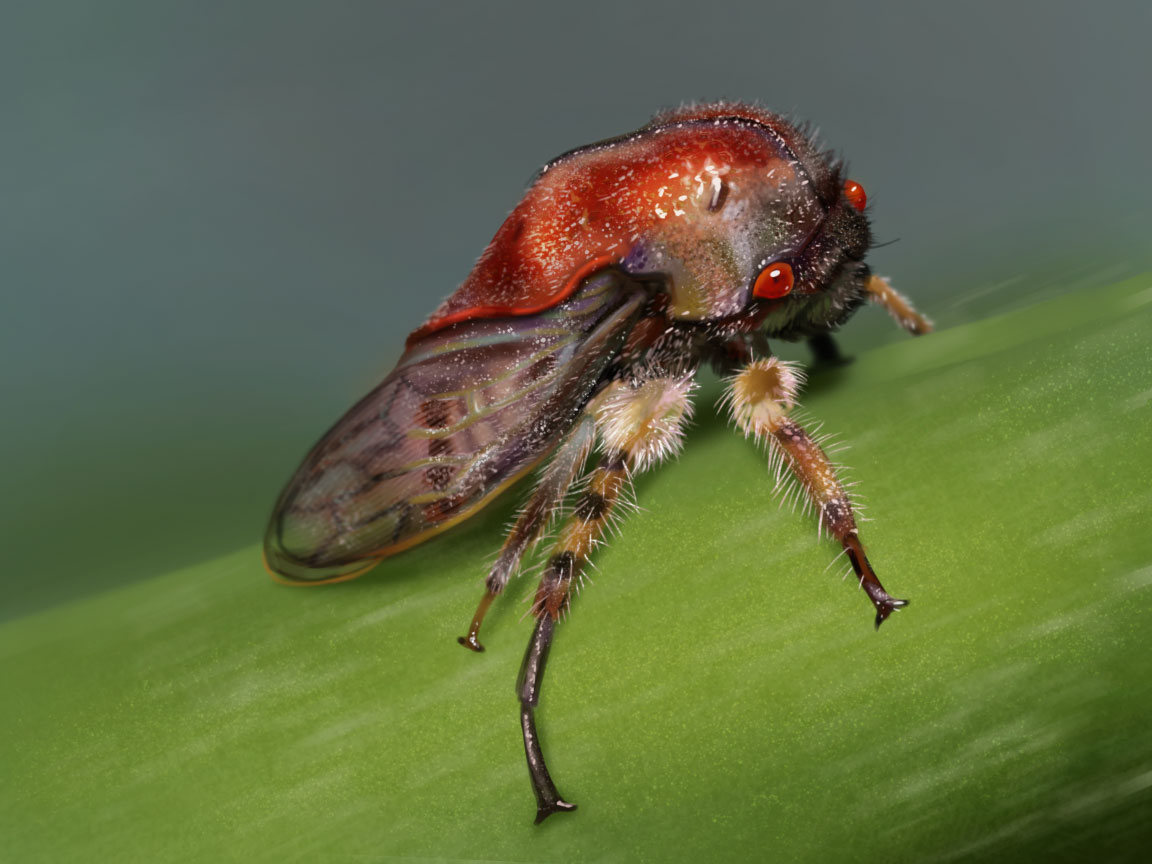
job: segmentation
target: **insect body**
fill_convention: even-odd
[[[396,369],[337,423],[310,452],[277,501],[264,543],[267,567],[285,582],[314,584],[354,578],[390,555],[422,542],[472,515],[518,478],[545,465],[486,580],[486,590],[463,644],[480,652],[480,622],[525,555],[569,497],[576,498],[544,568],[532,608],[536,623],[517,684],[526,757],[538,806],[537,821],[575,806],[562,800],[549,776],[536,732],[535,710],[554,629],[595,546],[601,543],[633,475],[676,453],[692,409],[693,376],[703,362],[729,373],[725,402],[739,428],[767,444],[778,475],[793,476],[826,530],[840,543],[876,611],[877,626],[905,602],[888,596],[863,553],[849,495],[820,445],[791,416],[802,377],[798,368],[772,357],[768,339],[808,339],[823,358],[836,355],[829,335],[866,301],[880,302],[908,331],[925,333],[931,325],[862,261],[870,243],[865,191],[801,130],[777,115],[745,105],[719,103],[663,114],[635,133],[575,150],[546,165],[462,284],[410,338]]]

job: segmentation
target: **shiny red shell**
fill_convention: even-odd
[[[652,123],[632,135],[576,150],[550,163],[507,218],[460,287],[408,339],[408,344],[454,323],[483,318],[530,315],[555,306],[572,294],[584,278],[601,268],[622,263],[639,240],[669,215],[681,215],[669,181],[688,165],[723,164],[737,169],[779,160],[781,147],[794,150],[803,144],[794,128],[775,115],[747,105],[714,104],[686,108],[657,117]]]

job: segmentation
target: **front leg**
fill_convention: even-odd
[[[766,440],[779,479],[787,468],[799,483],[802,492],[816,509],[821,529],[826,529],[841,543],[862,587],[875,607],[877,628],[896,609],[906,606],[909,601],[892,598],[885,590],[872,569],[861,544],[850,498],[823,449],[789,414],[795,404],[795,397],[804,379],[798,369],[773,357],[754,361],[732,379],[726,398],[737,426],[758,440]]]
[[[895,290],[885,278],[873,275],[866,284],[865,288],[868,299],[886,309],[896,322],[912,335],[922,335],[934,331],[933,323],[915,309],[907,298]]]

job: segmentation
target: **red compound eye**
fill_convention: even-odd
[[[754,297],[771,299],[784,297],[792,290],[794,283],[794,275],[791,266],[784,262],[775,262],[765,267],[758,275],[753,287]]]
[[[847,180],[844,185],[844,194],[848,201],[859,211],[863,211],[867,204],[867,195],[862,185],[853,180]]]

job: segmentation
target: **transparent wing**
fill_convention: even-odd
[[[421,542],[468,517],[537,464],[552,449],[586,403],[608,363],[615,356],[644,305],[645,294],[612,270],[592,276],[567,302],[535,316],[462,322],[412,343],[388,378],[354,407],[315,445],[280,496],[265,537],[265,560],[270,570],[292,582],[328,582],[351,578],[366,571],[381,558]]]

